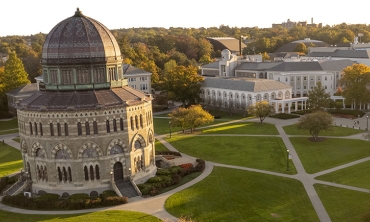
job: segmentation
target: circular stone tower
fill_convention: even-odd
[[[62,21],[53,28],[47,36],[42,51],[42,69],[43,83],[40,83],[38,92],[19,103],[17,109],[21,147],[25,170],[32,185],[32,193],[57,193],[66,196],[75,193],[87,193],[93,195],[98,194],[105,190],[113,189],[125,196],[125,188],[119,186],[124,183],[134,184],[144,182],[156,173],[154,158],[155,153],[152,114],[152,97],[134,89],[128,86],[123,76],[121,52],[113,35],[105,26],[94,19],[84,16],[78,8],[74,15]]]

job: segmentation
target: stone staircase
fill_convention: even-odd
[[[14,184],[7,190],[3,192],[4,196],[7,195],[7,196],[11,196],[15,195],[19,193],[21,188],[25,185],[25,181],[21,180],[19,180]]]
[[[117,187],[122,195],[123,196],[125,196],[129,198],[139,196],[136,190],[132,184],[131,184],[130,180],[125,180],[121,179],[123,180],[116,180],[115,183]]]

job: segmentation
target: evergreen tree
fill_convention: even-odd
[[[28,79],[28,75],[24,68],[22,61],[19,59],[14,51],[12,51],[9,55],[9,59],[6,61],[4,69],[1,76],[0,77],[0,91],[1,93],[5,93],[18,87],[30,83]]]
[[[320,109],[329,107],[329,106],[332,101],[330,97],[330,94],[325,92],[325,88],[322,85],[320,81],[319,81],[315,87],[311,90],[308,93],[308,99],[307,101],[309,105],[310,109],[314,110],[318,110]]]

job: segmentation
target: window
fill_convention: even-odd
[[[35,121],[34,125],[35,131],[35,135],[38,135],[37,123]]]
[[[140,84],[140,90],[144,91],[147,90],[148,90],[148,85],[146,84]]]
[[[71,183],[72,180],[72,176],[71,169],[72,168],[68,167],[69,180]]]
[[[139,122],[137,114],[135,117],[135,124],[137,129],[139,129]]]
[[[297,77],[297,80],[300,81],[300,77]]]
[[[140,81],[147,81],[147,77],[140,77]]]
[[[287,82],[288,80],[287,76],[285,81]]]
[[[113,126],[114,132],[117,132],[117,124],[115,119],[113,119]]]
[[[304,89],[306,89],[306,86],[304,86]]]
[[[79,136],[82,135],[82,127],[80,122],[78,122],[77,125],[78,134]]]
[[[302,80],[306,81],[307,79],[307,77],[303,77],[304,79]]]
[[[325,84],[325,89],[327,89],[327,86]]]
[[[312,81],[315,79],[312,77],[309,79]]]
[[[86,135],[90,135],[90,129],[89,122],[85,122],[85,125]]]
[[[120,130],[123,131],[124,130],[123,119],[124,118],[120,118]]]
[[[132,116],[131,115],[130,120],[131,129],[134,130],[134,121]]]
[[[239,97],[237,94],[236,96],[237,100]]]
[[[106,132],[109,133],[110,133],[110,125],[109,120],[106,120]]]
[[[132,86],[132,88],[136,89],[136,85],[130,85],[131,88]]]
[[[128,82],[135,82],[136,80],[136,78],[130,78],[129,77]]]
[[[143,121],[142,114],[140,114],[140,127],[143,128]]]
[[[42,123],[39,123],[40,133],[41,136],[43,136],[43,132]]]
[[[88,170],[86,165],[84,168],[84,170],[85,180],[88,181],[89,179]]]
[[[90,167],[90,179],[93,180],[94,180],[94,176],[95,178],[94,173],[94,168],[91,164]]]
[[[50,135],[53,136],[54,136],[54,130],[53,125],[54,124],[50,123]]]
[[[69,136],[68,125],[66,122],[64,125],[65,136]]]
[[[291,77],[291,81],[294,81],[294,77]]]
[[[57,135],[60,136],[61,136],[61,127],[60,123],[57,123]]]
[[[99,180],[100,178],[99,167],[97,164],[95,167],[96,179]]]
[[[326,82],[327,78],[325,75],[325,80]]]
[[[95,122],[94,120],[93,125],[94,134],[98,134],[98,128],[96,120]]]
[[[317,80],[320,81],[322,79],[319,77],[317,77]]]
[[[30,134],[31,135],[33,135],[33,129],[32,124],[33,123],[29,122]]]
[[[278,77],[278,81],[280,81],[280,77]]]

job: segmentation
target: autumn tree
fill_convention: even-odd
[[[343,91],[342,95],[346,100],[346,102],[353,103],[355,104],[355,108],[358,109],[360,104],[366,104],[370,102],[370,91],[368,87],[370,83],[370,68],[364,64],[354,64],[351,66],[349,66],[343,69],[344,74],[340,82],[341,86],[343,87]]]
[[[171,121],[171,126],[176,126],[181,127],[183,132],[185,131],[185,128],[189,128],[191,132],[192,133],[197,127],[210,123],[214,121],[214,117],[206,111],[199,105],[193,105],[188,108],[179,108],[171,112],[168,116],[170,117]]]
[[[180,101],[185,106],[193,105],[201,101],[200,95],[201,91],[200,87],[202,82],[204,81],[203,77],[198,75],[198,71],[196,67],[192,66],[185,67],[183,66],[176,66],[171,70],[164,73],[162,86],[163,92],[167,93],[172,101]]]
[[[321,82],[319,81],[313,88],[313,89],[308,91],[308,98],[307,102],[309,106],[310,109],[314,110],[318,110],[320,109],[329,107],[332,101],[330,97],[330,93],[326,93],[325,90],[325,88],[323,87]]]
[[[30,83],[28,79],[28,75],[24,68],[22,61],[19,59],[14,51],[12,51],[9,55],[9,59],[5,62],[4,70],[0,76],[0,93],[5,93],[18,87]]]
[[[296,46],[294,50],[294,52],[301,52],[307,54],[308,50],[306,44],[305,44],[301,42],[299,42]]]
[[[308,130],[309,132],[312,136],[315,141],[317,141],[320,131],[325,130],[323,131],[328,131],[332,130],[333,126],[333,120],[332,115],[326,112],[322,111],[318,111],[308,114],[306,114],[299,119],[298,122],[297,126],[299,130]]]
[[[249,105],[247,109],[248,113],[249,114],[255,116],[260,119],[260,123],[262,124],[263,120],[272,113],[274,112],[274,106],[269,104],[268,102],[264,100],[264,101],[257,102],[254,104]]]

